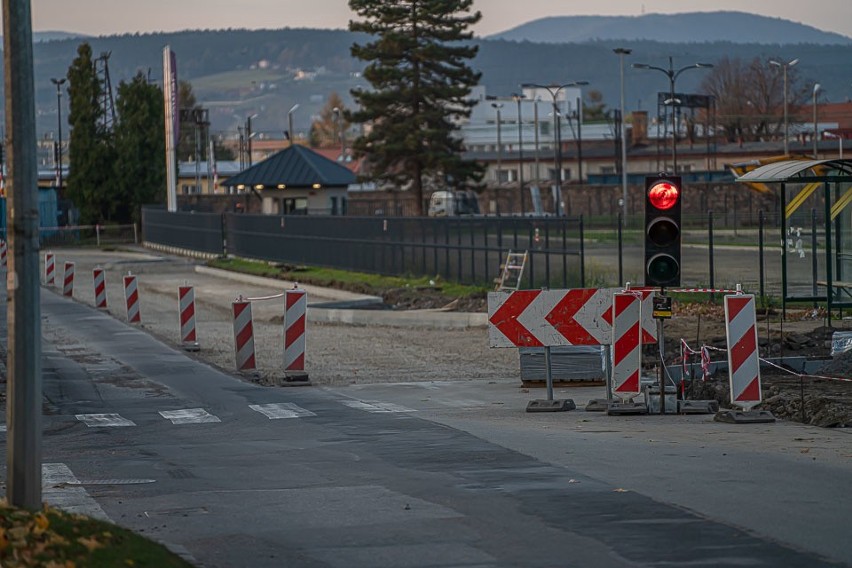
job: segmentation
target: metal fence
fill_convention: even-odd
[[[160,207],[143,207],[142,212],[142,219],[143,237],[145,241],[161,245],[181,248],[205,253],[222,254],[224,249],[224,238],[222,214],[216,213],[181,212],[169,212]]]

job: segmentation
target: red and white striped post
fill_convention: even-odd
[[[233,302],[233,324],[235,344],[235,349],[236,367],[238,371],[256,370],[256,365],[252,321],[251,302],[243,300],[241,297]]]
[[[307,296],[305,291],[300,289],[294,289],[285,291],[284,343],[284,350],[283,354],[285,375],[289,380],[308,380],[308,375],[305,371],[306,331],[306,318]]]
[[[641,323],[641,310],[642,300],[639,295],[632,293],[615,293],[613,297],[613,358],[612,381],[613,393],[621,398],[624,403],[629,402],[641,392],[640,385],[641,351],[643,333]]]
[[[97,267],[93,269],[93,280],[94,286],[95,306],[96,308],[105,309],[107,308],[107,299],[105,281],[105,273],[103,268]]]
[[[74,276],[75,270],[75,266],[74,262],[66,261],[64,265],[63,292],[63,296],[69,297],[73,297]]]
[[[199,344],[197,340],[195,304],[194,293],[194,287],[190,286],[179,286],[179,312],[180,332],[181,342],[184,349],[188,351],[199,351]]]
[[[7,267],[7,243],[5,239],[0,239],[0,265],[3,269]]]
[[[45,252],[45,284],[51,286],[55,285],[55,255],[51,252]]]
[[[141,323],[141,315],[137,279],[135,275],[128,274],[123,277],[124,288],[125,292],[125,299],[127,319],[128,323]]]
[[[738,294],[736,295],[726,295],[724,299],[731,400],[732,404],[748,411],[761,402],[762,394],[760,375],[755,303],[755,295]]]

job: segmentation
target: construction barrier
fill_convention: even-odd
[[[307,296],[305,290],[293,289],[285,292],[284,343],[284,369],[286,374],[304,376],[305,366],[306,336],[306,318]]]
[[[125,299],[127,319],[128,323],[141,323],[141,316],[137,283],[137,277],[128,273],[123,279],[125,294]]]
[[[7,267],[7,243],[5,239],[0,239],[0,267],[5,268]]]
[[[105,274],[104,269],[97,267],[93,269],[94,294],[95,298],[95,307],[102,309],[108,308],[105,281]]]
[[[238,371],[256,370],[256,364],[253,333],[251,302],[240,298],[233,302],[233,323],[235,346],[235,351],[236,367]]]
[[[73,297],[74,275],[75,270],[75,266],[74,262],[66,261],[64,265],[63,292],[63,296],[69,297]]]
[[[45,284],[51,286],[55,285],[55,258],[53,252],[45,252]]]
[[[194,351],[198,350],[199,345],[197,340],[194,289],[192,286],[179,286],[179,312],[180,332],[181,342],[184,349]]]
[[[627,292],[613,294],[613,356],[612,383],[613,393],[618,396],[626,403],[641,393],[640,384],[641,354],[642,337],[641,316],[642,299],[639,295]]]
[[[724,300],[731,399],[732,404],[747,411],[760,403],[762,399],[755,304],[755,295],[738,294],[725,296]]]

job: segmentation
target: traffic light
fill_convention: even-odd
[[[645,187],[645,255],[644,282],[645,286],[671,287],[680,285],[681,275],[681,209],[682,191],[681,176],[646,176]]]

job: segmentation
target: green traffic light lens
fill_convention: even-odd
[[[672,255],[660,253],[654,256],[648,261],[647,268],[647,274],[656,284],[665,284],[676,280],[679,275],[679,263]]]
[[[659,217],[650,224],[647,229],[647,234],[650,241],[655,245],[659,247],[664,247],[675,244],[680,234],[679,226],[671,219],[667,217]]]

